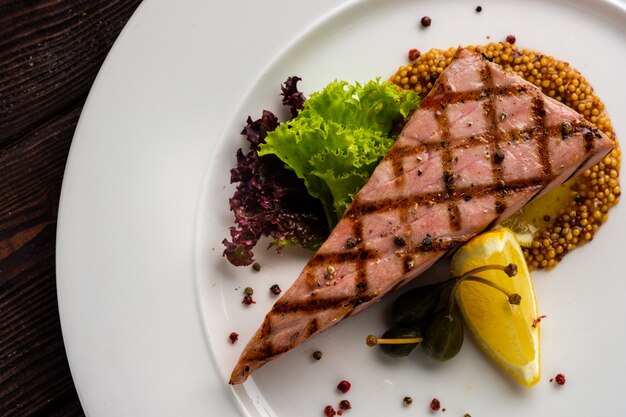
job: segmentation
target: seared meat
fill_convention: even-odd
[[[500,67],[467,50],[459,50],[450,65],[443,71],[429,94],[408,122],[397,141],[359,193],[327,240],[307,264],[297,280],[276,303],[244,350],[232,373],[230,384],[243,383],[251,372],[316,334],[370,305],[386,293],[412,280],[447,252],[515,212],[535,196],[550,189],[601,160],[613,147],[612,141],[573,110],[542,94],[538,88],[518,77],[504,72]]]

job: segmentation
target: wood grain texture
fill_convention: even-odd
[[[140,2],[136,0],[102,1],[0,0],[0,417],[17,416],[84,416],[70,374],[60,329],[55,282],[55,240],[58,203],[64,169],[73,134],[84,102],[98,70],[117,36]]]
[[[139,2],[138,0],[98,1],[44,1],[40,0],[20,1],[2,0],[0,7],[0,98],[0,145],[18,138],[31,131],[54,115],[62,112],[75,101],[84,99],[110,47]]]

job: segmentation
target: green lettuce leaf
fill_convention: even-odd
[[[259,155],[274,154],[279,158],[304,181],[309,194],[321,200],[330,226],[334,226],[360,189],[364,185],[379,162],[393,144],[392,130],[397,123],[407,118],[420,105],[417,93],[404,91],[389,83],[376,80],[362,85],[358,83],[351,85],[344,81],[333,81],[320,92],[312,94],[296,117],[268,134],[265,143],[260,145]]]

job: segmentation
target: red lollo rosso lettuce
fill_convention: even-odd
[[[285,168],[284,163],[274,155],[258,156],[259,145],[264,143],[268,132],[275,130],[279,124],[277,117],[269,111],[263,111],[262,117],[254,122],[249,116],[242,133],[250,144],[250,149],[246,154],[241,148],[237,152],[237,166],[231,170],[231,183],[238,183],[235,193],[229,201],[230,208],[234,213],[236,225],[230,228],[231,241],[224,239],[223,243],[226,248],[223,254],[234,266],[245,266],[254,262],[253,248],[262,236],[270,236],[273,240],[272,245],[279,249],[288,245],[297,245],[311,249],[317,249],[328,235],[329,231],[320,202],[309,195],[303,181],[296,177],[294,172]],[[305,96],[297,90],[298,77],[290,77],[282,87],[283,103],[289,107],[293,117],[304,106]]]
[[[299,111],[304,108],[305,97],[303,93],[298,91],[297,86],[297,82],[302,79],[296,76],[292,76],[287,79],[285,83],[281,87],[281,94],[283,97],[282,104],[290,107],[291,114],[292,118],[297,116]]]

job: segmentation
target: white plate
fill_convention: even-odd
[[[428,415],[430,399],[439,397],[450,416],[468,413],[476,416],[625,415],[626,406],[621,397],[621,375],[626,369],[622,346],[626,343],[624,292],[626,288],[625,205],[619,205],[593,243],[575,251],[554,272],[534,274],[540,309],[549,318],[542,322],[542,381],[532,389],[520,388],[489,363],[469,341],[455,360],[435,365],[416,353],[405,361],[389,361],[363,344],[364,335],[384,330],[384,303],[333,328],[258,371],[245,386],[233,390],[225,383],[242,347],[274,300],[266,290],[275,282],[285,288],[298,273],[309,254],[291,249],[281,256],[256,250],[264,269],[259,273],[229,266],[221,256],[221,243],[232,220],[226,201],[233,192],[228,180],[236,149],[244,144],[238,133],[247,114],[258,117],[262,108],[279,109],[278,86],[289,74],[302,76],[301,89],[309,93],[336,78],[364,81],[379,76],[388,77],[406,58],[406,50],[484,42],[516,34],[519,46],[540,50],[571,62],[585,74],[607,106],[619,137],[626,138],[626,120],[618,115],[626,106],[622,74],[626,64],[626,10],[624,4],[607,1],[362,1],[345,3],[332,11],[335,0],[214,3],[190,0],[184,4],[153,0],[143,4],[127,26],[99,74],[80,121],[70,155],[62,193],[57,248],[58,293],[64,337],[73,374],[84,409],[91,416],[322,415],[323,407],[347,397],[355,407],[347,415]],[[255,287],[257,304],[248,308],[240,305],[242,287]],[[341,396],[334,387],[341,378],[351,380],[354,389]],[[548,383],[548,378],[561,371],[569,378],[564,388]],[[417,26],[422,15],[429,15],[434,23],[425,31]],[[240,333],[240,343],[230,346],[227,335],[234,330]],[[320,362],[312,361],[309,354],[318,348],[325,354]],[[415,398],[411,408],[401,406],[405,394]],[[474,10],[479,3],[484,9],[479,15]]]

